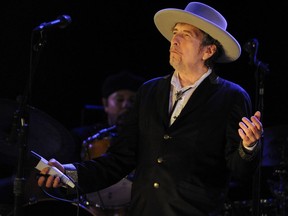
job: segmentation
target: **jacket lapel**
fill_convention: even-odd
[[[163,124],[166,128],[169,127],[169,121],[170,123],[169,116],[169,112],[168,114],[169,106],[169,100],[171,84],[171,80],[172,74],[168,74],[170,75],[165,76],[162,81],[157,92],[160,93],[156,96],[157,100],[156,101],[157,105],[156,107],[160,108],[156,111],[158,112],[157,115],[159,115],[162,120]]]
[[[184,117],[188,114],[192,112],[200,106],[203,105],[209,96],[216,90],[218,86],[217,84],[218,82],[217,81],[219,77],[213,72],[197,87],[197,88],[194,92],[189,99],[187,103],[183,109],[178,117],[173,124],[174,125]]]

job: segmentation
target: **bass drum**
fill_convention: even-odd
[[[63,201],[56,200],[56,199],[49,198],[47,199],[43,199],[38,201],[34,203],[25,204],[19,211],[21,215],[28,216],[61,216],[65,215],[74,216],[105,216],[105,214],[96,208],[93,208],[89,206],[88,207],[81,204],[72,203]],[[15,212],[11,212],[8,216],[13,216]]]

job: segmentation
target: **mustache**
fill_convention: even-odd
[[[181,51],[177,48],[175,46],[171,46],[169,50],[170,54],[171,52],[181,54]]]

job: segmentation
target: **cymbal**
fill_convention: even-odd
[[[279,125],[271,127],[268,128],[264,128],[263,148],[262,165],[263,166],[273,166],[271,167],[276,166],[282,165],[287,162],[285,161],[288,155],[288,125]]]
[[[77,160],[77,154],[79,154],[76,150],[75,142],[71,134],[64,126],[47,114],[38,109],[31,106],[27,105],[27,109],[30,117],[29,120],[27,134],[27,140],[26,147],[24,146],[28,160],[31,156],[29,151],[33,150],[48,160],[53,157],[63,163],[71,162]],[[15,101],[8,99],[0,99],[0,165],[7,165],[11,167],[15,167],[19,158],[20,143],[14,142],[10,142],[6,140],[11,134],[14,113],[19,109],[19,104]]]
[[[13,203],[13,185],[16,174],[20,174],[25,183],[23,189],[23,202],[26,203],[34,202],[48,196],[37,186],[37,175],[38,171],[34,168],[35,164],[32,163],[33,159],[32,160],[31,150],[39,154],[48,160],[54,158],[63,163],[68,163],[78,161],[80,160],[80,153],[76,145],[72,135],[64,126],[47,114],[40,110],[31,106],[27,105],[25,110],[28,112],[29,119],[27,127],[27,141],[20,142],[22,141],[20,139],[13,141],[9,139],[13,130],[12,129],[13,121],[15,113],[20,110],[19,103],[9,99],[0,99],[0,170],[0,194],[6,198],[4,202],[9,204]],[[24,157],[19,157],[20,147],[22,147]],[[21,166],[24,169],[17,169]],[[16,130],[16,135],[20,133]]]

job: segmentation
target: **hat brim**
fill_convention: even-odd
[[[208,20],[204,18],[188,12],[178,9],[170,8],[168,9],[164,9],[157,12],[154,17],[154,21],[156,26],[162,35],[167,39],[171,41],[173,35],[172,30],[176,23],[185,23],[190,24],[202,30],[207,33],[212,37],[217,40],[222,44],[224,50],[224,54],[216,61],[221,63],[236,61],[234,60],[238,59],[241,53],[241,48],[239,44],[235,38],[229,33],[218,26],[212,23]]]

